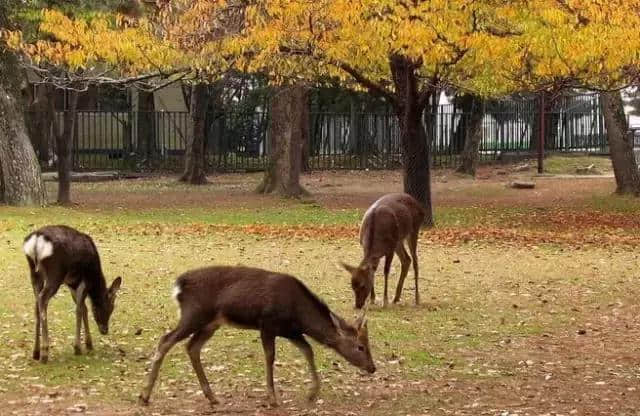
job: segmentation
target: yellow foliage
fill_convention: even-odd
[[[123,74],[141,73],[155,69],[164,70],[185,66],[213,77],[231,68],[268,73],[276,83],[291,79],[312,81],[334,78],[353,88],[362,87],[362,79],[355,80],[354,73],[394,93],[394,81],[390,66],[390,56],[401,56],[415,64],[417,76],[424,88],[452,86],[484,95],[499,95],[522,89],[538,89],[567,78],[586,85],[609,87],[629,81],[640,65],[640,0],[433,0],[429,1],[395,0],[258,0],[251,2],[236,0],[175,0],[160,11],[154,24],[144,18],[129,26],[122,17],[97,16],[88,21],[70,19],[58,11],[44,10],[40,29],[56,39],[25,44],[18,32],[6,32],[3,37],[10,48],[19,49],[36,62],[44,62],[74,70],[100,65],[116,68]]]

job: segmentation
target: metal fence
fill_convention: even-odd
[[[163,170],[182,170],[185,150],[192,131],[192,124],[188,112],[113,112],[79,111],[76,115],[76,128],[73,146],[73,170],[121,169],[126,170],[154,169]],[[398,119],[391,113],[379,114],[365,113],[349,114],[312,112],[310,116],[310,138],[306,146],[306,164],[311,169],[387,169],[400,167],[401,150]],[[264,169],[269,152],[268,113],[258,112],[249,114],[211,114],[207,116],[206,149],[208,168],[213,171],[247,171]],[[545,113],[545,146],[547,151],[579,152],[607,152],[603,117],[598,104]],[[479,153],[482,160],[498,159],[505,153],[527,154],[535,150],[539,133],[540,115],[531,109],[525,108],[507,112],[488,111],[482,122],[482,139]],[[451,167],[457,165],[464,143],[464,133],[470,114],[455,112],[453,106],[441,106],[437,113],[424,115],[431,118],[431,147],[434,166]],[[58,112],[60,130],[64,114]]]

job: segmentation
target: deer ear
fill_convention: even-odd
[[[332,313],[330,313],[330,316],[335,328],[337,332],[340,337],[344,337],[344,333],[341,326],[340,320]]]
[[[356,273],[357,269],[358,268],[349,265],[343,262],[340,262],[340,265],[348,272],[353,275],[354,274]]]
[[[112,283],[111,287],[109,288],[109,292],[111,296],[115,295],[120,288],[122,281],[122,279],[119,275]]]

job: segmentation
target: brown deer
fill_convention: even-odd
[[[266,379],[270,406],[277,406],[273,380],[273,365],[275,357],[275,337],[283,337],[292,342],[302,353],[306,359],[313,383],[308,399],[313,401],[319,393],[319,379],[316,370],[312,348],[303,335],[306,335],[336,351],[352,364],[371,373],[375,372],[375,366],[369,349],[367,325],[363,314],[353,327],[330,310],[328,306],[315,295],[300,281],[292,276],[260,269],[238,266],[215,266],[189,271],[178,277],[174,285],[173,296],[180,307],[180,318],[177,327],[160,338],[146,385],[139,397],[140,404],[147,405],[164,357],[175,344],[190,336],[186,348],[203,393],[212,406],[218,403],[211,389],[201,363],[200,354],[202,347],[220,326],[226,325],[259,331],[266,360]]]
[[[117,277],[109,288],[107,288],[96,246],[89,236],[67,226],[58,225],[43,227],[26,236],[23,247],[29,265],[32,285],[35,297],[35,315],[36,319],[33,358],[45,364],[48,360],[49,342],[47,316],[48,303],[63,283],[68,286],[76,306],[76,330],[74,346],[74,354],[81,354],[80,342],[82,322],[85,329],[85,343],[87,351],[93,349],[85,300],[87,296],[91,299],[92,312],[101,334],[107,335],[109,319],[114,309],[114,302],[122,281],[121,277]],[[42,346],[39,344],[42,336]]]
[[[420,229],[425,217],[425,211],[418,201],[409,195],[402,193],[391,193],[383,196],[374,202],[365,213],[360,228],[360,243],[364,252],[364,256],[359,266],[355,267],[342,263],[343,267],[351,274],[351,285],[355,295],[355,307],[361,309],[370,293],[371,302],[375,302],[374,276],[381,258],[385,256],[384,273],[384,287],[383,308],[388,306],[388,277],[394,252],[399,256],[401,263],[401,272],[393,302],[399,302],[405,279],[412,261],[415,279],[415,304],[419,305],[417,242]],[[407,241],[411,252],[411,259],[404,246],[405,239]]]

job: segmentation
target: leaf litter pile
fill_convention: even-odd
[[[470,242],[485,242],[495,244],[523,246],[533,246],[541,244],[552,244],[570,247],[597,246],[615,247],[619,246],[636,247],[640,246],[640,213],[610,213],[595,211],[570,212],[562,210],[546,210],[541,213],[533,211],[522,214],[511,213],[503,218],[495,219],[487,216],[487,225],[437,227],[422,231],[420,241],[424,243],[452,246]],[[187,224],[175,224],[143,223],[115,226],[118,232],[146,235],[191,235],[204,237],[213,233],[239,233],[276,238],[325,239],[353,239],[358,237],[358,225],[326,225],[304,224],[285,225],[263,224],[240,225],[191,223]],[[105,229],[97,226],[98,231]]]

